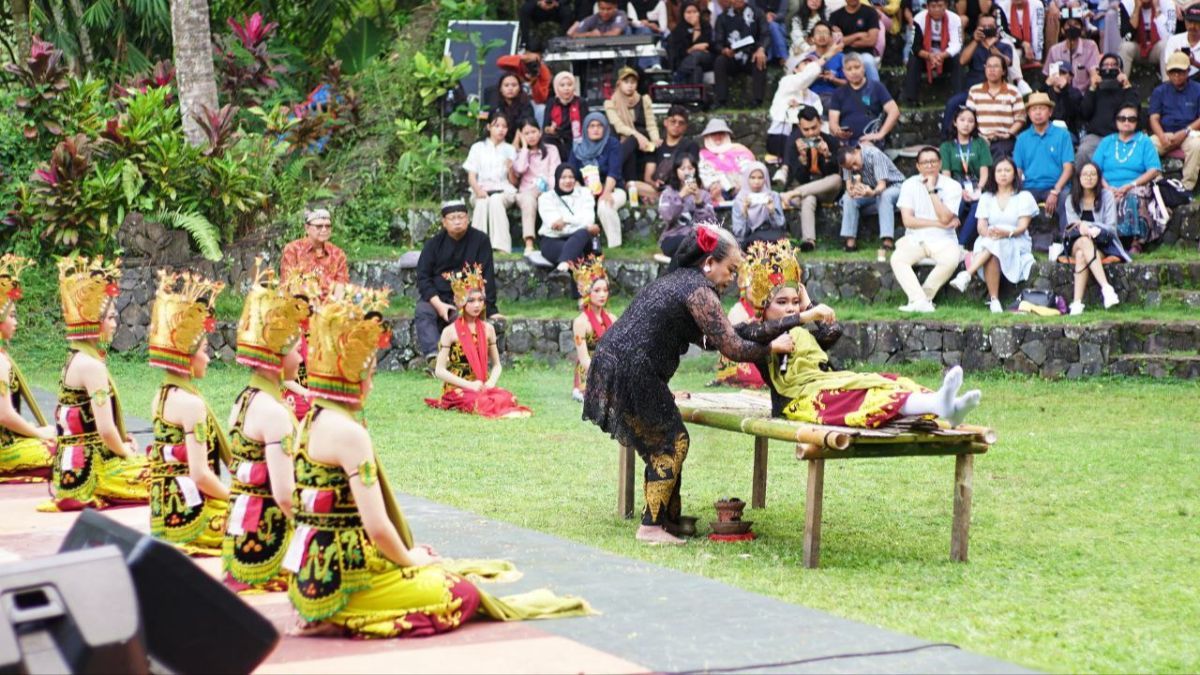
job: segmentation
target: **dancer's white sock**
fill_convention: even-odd
[[[942,386],[938,391],[915,393],[910,394],[900,411],[903,416],[917,416],[931,414],[947,419],[953,411],[955,406],[955,398],[962,385],[963,375],[961,367],[955,366],[946,373]]]
[[[952,411],[946,417],[952,428],[957,427],[962,424],[968,414],[980,404],[981,398],[981,390],[971,390],[962,396],[954,399]]]

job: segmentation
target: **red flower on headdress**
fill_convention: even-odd
[[[389,329],[380,334],[377,343],[377,349],[385,349],[390,345],[392,337],[392,333]]]
[[[7,295],[9,299],[15,301],[21,299],[23,294],[21,289],[19,286],[15,286],[11,288]]]
[[[773,286],[778,286],[782,284],[784,280],[783,275],[778,272],[774,272],[769,275],[768,279]]]
[[[310,318],[304,318],[299,322],[299,326],[306,334],[309,330],[310,324]]]
[[[709,227],[698,227],[696,234],[697,242],[700,249],[705,253],[712,253],[717,246],[720,237]]]
[[[214,316],[210,316],[205,319],[204,325],[204,329],[206,333],[211,333],[215,330],[216,326],[216,320]]]
[[[115,297],[119,296],[119,289],[118,285],[114,282],[109,282],[104,289],[105,295],[115,298]]]

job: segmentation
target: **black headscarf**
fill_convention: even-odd
[[[560,178],[565,171],[570,171],[575,177],[578,182],[579,178],[573,167],[565,163],[561,163],[555,168],[554,180],[554,184],[553,188],[555,193],[562,197],[569,195],[573,191],[563,191],[560,187]]]

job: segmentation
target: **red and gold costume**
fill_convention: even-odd
[[[54,444],[41,438],[25,436],[0,425],[0,483],[44,482],[50,478]],[[7,350],[6,345],[0,345],[0,356],[9,364],[9,375],[6,381],[0,381],[0,396],[10,396],[14,410],[20,412],[22,404],[27,407],[39,427],[45,426],[47,422],[17,364]],[[0,259],[0,322],[7,320],[21,294],[19,279],[21,272],[33,264],[32,260],[11,254],[4,254]]]
[[[603,256],[593,254],[569,264],[570,269],[580,298],[581,315],[585,318],[590,329],[582,339],[589,355],[594,353],[600,339],[616,319],[604,308],[593,308],[589,300],[594,284],[598,281],[608,279]],[[581,399],[586,390],[587,371],[581,364],[577,363],[574,373],[573,389]],[[576,336],[577,344],[580,337]]]

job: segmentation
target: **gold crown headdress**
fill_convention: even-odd
[[[742,280],[744,297],[757,311],[761,313],[777,290],[785,286],[798,287],[801,281],[801,269],[795,254],[795,250],[790,241],[784,240],[777,242],[756,241],[749,246],[739,275]]]
[[[271,267],[263,268],[261,256],[255,259],[255,277],[245,299],[242,313],[238,324],[236,358],[237,363],[251,367],[260,367],[278,371],[282,368],[282,359],[300,339],[311,315],[310,301],[320,296],[319,283],[314,275],[294,273],[282,283]]]
[[[173,273],[160,269],[158,273],[159,282],[151,313],[149,332],[149,365],[186,375],[191,375],[191,358],[203,344],[207,334],[215,329],[213,310],[216,298],[226,285],[222,282],[209,280],[191,272]]]
[[[59,258],[59,290],[63,314],[66,325],[66,340],[91,340],[99,337],[102,317],[119,293],[118,281],[121,275],[119,257],[106,263],[101,255],[91,258],[75,255]]]
[[[455,306],[461,309],[466,304],[469,293],[476,290],[484,292],[486,284],[482,267],[479,263],[467,263],[461,270],[443,273],[443,277],[450,281]]]
[[[4,321],[15,306],[16,301],[22,297],[22,290],[19,279],[21,273],[27,268],[33,265],[33,260],[9,253],[0,257],[0,304],[0,321]]]
[[[355,403],[361,400],[361,383],[373,361],[377,350],[390,344],[391,334],[390,327],[379,313],[388,306],[389,289],[372,289],[349,285],[336,285],[326,299],[319,304],[310,321],[307,373],[309,390],[318,396],[335,401]]]
[[[605,268],[603,255],[590,254],[586,256],[568,264],[580,297],[579,303],[583,307],[588,301],[588,297],[595,282],[602,279],[607,280],[607,273]]]

